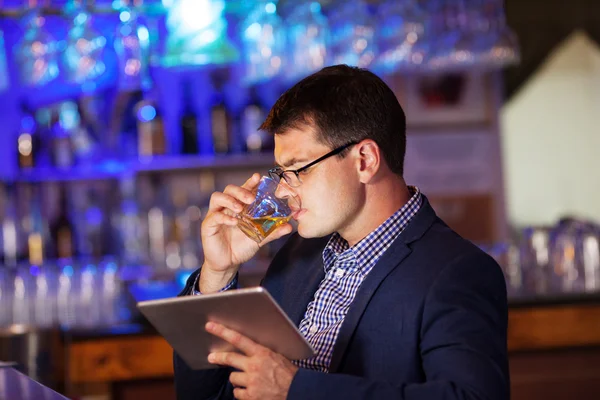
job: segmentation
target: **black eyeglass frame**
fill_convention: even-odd
[[[313,166],[331,157],[340,153],[351,146],[358,144],[360,142],[353,141],[337,148],[313,161],[306,165],[296,170],[284,170],[278,166],[273,168],[268,171],[269,176],[273,179],[279,181],[283,180],[287,184],[292,187],[297,187],[300,185],[293,185],[285,178],[285,174],[291,172],[295,175],[297,180],[302,184],[299,174],[304,171]]]

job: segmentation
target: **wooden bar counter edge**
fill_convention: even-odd
[[[97,382],[111,382],[127,380],[162,378],[172,376],[172,348],[159,334],[135,334],[133,335],[119,335],[81,340],[72,340],[67,348],[67,379],[72,383]],[[510,307],[509,314],[508,347],[511,354],[522,352],[543,352],[564,349],[600,346],[600,301],[592,303],[574,304],[537,305]]]

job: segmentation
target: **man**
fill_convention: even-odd
[[[207,323],[206,330],[234,344],[242,353],[211,353],[208,361],[228,368],[192,372],[176,354],[174,360],[176,388],[179,399],[473,399],[498,400],[510,398],[506,341],[507,319],[506,289],[501,269],[489,256],[451,230],[437,217],[424,195],[415,187],[407,186],[402,177],[406,141],[404,113],[392,91],[377,77],[368,71],[346,66],[332,66],[307,77],[282,95],[273,107],[262,128],[274,134],[276,167],[269,174],[279,180],[279,196],[293,196],[301,205],[294,213],[297,229],[272,261],[263,283],[317,351],[313,359],[292,362],[224,326]],[[236,227],[237,219],[231,216],[253,200],[252,190],[260,178],[256,173],[242,187],[228,186],[223,193],[214,193],[201,230],[205,261],[200,271],[191,277],[183,294],[211,293],[237,286],[238,266],[253,257],[259,247]],[[270,241],[293,232],[290,224],[281,227],[266,240]]]

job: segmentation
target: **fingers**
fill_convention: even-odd
[[[244,355],[234,352],[217,352],[209,354],[208,359],[210,363],[224,366],[228,366],[244,371],[246,370],[247,361],[248,357]]]
[[[221,225],[235,226],[240,222],[237,218],[231,215],[227,215],[224,209],[222,212],[214,212],[210,213],[210,218],[206,218],[203,222],[203,227],[208,227],[212,228],[217,227]]]
[[[242,186],[242,188],[252,191],[257,187],[259,182],[261,178],[260,174],[256,173],[254,173]]]
[[[249,375],[244,372],[232,372],[231,374],[230,372],[229,382],[236,387],[247,387],[248,383],[248,376]]]
[[[228,342],[248,356],[251,356],[264,347],[259,345],[247,337],[237,332],[217,323],[212,322],[208,322],[205,327],[206,331]],[[242,369],[241,367],[230,365],[237,368]],[[216,354],[225,354],[223,353],[213,353]],[[234,353],[226,353],[229,354],[236,354]]]
[[[241,212],[246,204],[241,201],[237,198],[229,194],[218,192],[214,192],[211,196],[209,204],[209,212],[221,211],[225,209],[231,210],[232,212],[237,213]]]
[[[243,388],[234,388],[233,392],[234,398],[238,400],[242,400],[249,399],[249,397],[247,393],[247,390]]]

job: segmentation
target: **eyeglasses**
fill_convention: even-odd
[[[295,187],[299,187],[302,183],[300,177],[300,173],[322,161],[328,158],[338,154],[347,148],[354,145],[359,142],[351,142],[347,144],[337,148],[317,159],[313,161],[301,168],[296,170],[284,170],[280,167],[274,167],[268,171],[270,177],[279,183],[283,179],[288,186]]]

